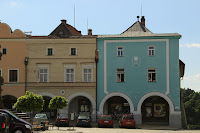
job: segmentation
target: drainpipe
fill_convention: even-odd
[[[98,116],[97,111],[97,105],[98,107],[97,102],[97,65],[99,57],[99,52],[96,48],[95,52],[95,56],[96,70],[96,123],[97,121]]]
[[[29,58],[27,57],[26,56],[24,60],[25,68],[25,93],[26,95],[27,85],[27,67]]]

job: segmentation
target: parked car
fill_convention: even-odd
[[[79,127],[80,125],[80,127],[84,126],[91,127],[91,121],[89,117],[88,116],[80,115],[77,119],[77,126]]]
[[[43,126],[44,126],[42,130],[48,130],[48,126],[46,126],[44,125],[49,123],[49,122],[48,118],[46,114],[43,114],[39,113],[38,115],[37,113],[33,119],[33,122],[37,122]]]
[[[0,112],[0,133],[9,133],[9,118],[7,114],[5,113]]]
[[[134,117],[134,115],[132,114],[125,114],[127,115],[123,115],[119,122],[119,127],[126,127],[135,128],[136,127],[136,123]]]
[[[98,127],[113,127],[113,120],[111,115],[101,115],[101,116],[98,122]]]
[[[69,126],[69,120],[67,115],[63,114],[59,114],[56,119],[56,126]]]
[[[33,133],[32,125],[26,121],[23,121],[25,120],[19,118],[16,116],[11,112],[7,110],[0,109],[0,112],[3,113],[7,114],[8,115],[9,127],[9,132],[12,133]]]

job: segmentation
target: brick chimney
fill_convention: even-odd
[[[141,19],[141,23],[144,27],[145,25],[145,19],[143,15]]]
[[[88,29],[88,35],[92,35],[92,29]]]
[[[61,23],[62,23],[66,24],[67,22],[67,20],[63,19],[62,18]]]

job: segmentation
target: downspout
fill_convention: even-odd
[[[95,56],[96,70],[96,123],[97,121],[98,116],[97,113],[97,65],[99,57],[99,54],[97,48],[95,51]]]
[[[26,56],[24,60],[25,68],[25,93],[26,95],[27,87],[27,67],[29,58],[27,57]]]

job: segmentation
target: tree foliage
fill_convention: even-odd
[[[195,92],[195,91],[188,88],[189,89],[181,89],[183,101],[185,109],[187,121],[188,126],[189,125],[195,125],[196,128],[196,125],[199,125],[200,128],[200,92]]]
[[[67,100],[63,97],[59,96],[56,96],[51,99],[48,107],[51,109],[57,109],[55,110],[59,109],[62,109],[68,105],[68,104]]]
[[[38,95],[28,91],[27,90],[25,96],[22,96],[18,98],[16,103],[14,105],[15,108],[20,111],[24,112],[39,111],[43,110],[44,102],[43,97],[40,95]]]

